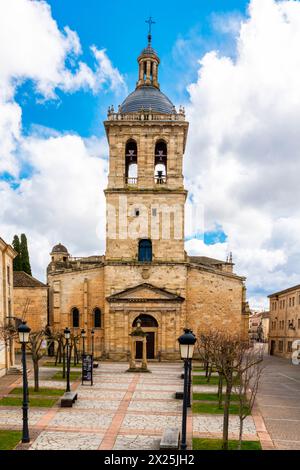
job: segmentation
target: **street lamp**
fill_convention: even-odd
[[[192,359],[191,357],[188,361],[189,365],[188,376],[188,385],[187,402],[187,407],[191,407],[191,394],[192,376]],[[187,330],[192,334],[195,338],[195,336],[192,330]]]
[[[85,353],[85,344],[86,332],[83,328],[81,331],[81,337],[83,341],[83,356]]]
[[[30,442],[29,432],[28,425],[28,383],[27,376],[26,353],[26,345],[29,341],[29,334],[31,330],[27,325],[24,320],[18,328],[19,341],[20,341],[22,348],[22,356],[23,378],[23,404],[22,408],[23,412],[23,419],[22,442],[26,443]]]
[[[187,446],[186,437],[187,408],[188,402],[188,381],[189,363],[193,356],[194,348],[196,341],[196,337],[192,333],[190,329],[184,329],[184,334],[178,338],[178,340],[180,347],[180,351],[181,357],[184,361],[184,385],[183,404],[182,425],[181,448],[182,450],[186,450]]]
[[[69,328],[67,326],[64,331],[64,335],[66,340],[67,354],[67,381],[66,392],[70,392],[70,361],[69,344],[70,336],[71,332]]]
[[[92,355],[94,358],[94,338],[95,330],[93,329],[91,330],[92,346]]]

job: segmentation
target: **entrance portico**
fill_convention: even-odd
[[[136,326],[136,323],[140,318],[143,330],[148,334],[147,339],[147,359],[170,358],[176,359],[179,357],[178,346],[176,339],[179,336],[182,329],[182,306],[184,299],[177,295],[167,291],[148,284],[143,284],[113,295],[108,298],[109,308],[110,340],[107,345],[108,349],[107,352],[110,358],[120,360],[124,360],[128,355],[130,350],[129,335]],[[142,355],[141,347],[137,342],[136,357],[139,359]],[[117,334],[119,340],[115,340]]]

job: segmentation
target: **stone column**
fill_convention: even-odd
[[[154,86],[158,86],[158,79],[157,81],[158,75],[157,66],[158,66],[156,62],[153,62],[153,84]]]
[[[148,60],[146,63],[146,84],[150,84],[151,82],[151,61]]]
[[[86,277],[84,280],[84,297],[83,302],[84,312],[83,323],[82,327],[87,330],[88,328],[88,280]]]
[[[142,369],[147,369],[147,340],[145,336],[142,341],[143,341],[143,347],[142,364]]]
[[[136,368],[135,357],[135,346],[136,342],[134,338],[131,337],[131,350],[130,365],[130,369],[134,369]]]

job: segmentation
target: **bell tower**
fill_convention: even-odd
[[[160,60],[152,46],[151,19],[148,44],[138,57],[138,78],[136,88],[115,111],[113,107],[108,108],[108,116],[104,124],[109,145],[109,165],[108,186],[105,191],[107,211],[106,234],[106,261],[143,262],[185,262],[184,239],[184,207],[187,194],[183,182],[183,161],[188,129],[184,108],[180,107],[178,111],[166,95],[161,92],[158,77]]]

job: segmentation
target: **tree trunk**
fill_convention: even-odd
[[[208,377],[209,363],[207,360],[205,363],[205,376]]]
[[[74,365],[75,367],[78,363],[78,359],[77,346],[75,338],[74,341]]]
[[[34,374],[34,391],[37,392],[39,391],[39,366],[38,359],[34,358],[33,357]]]
[[[244,421],[242,417],[240,415],[240,422],[239,437],[238,450],[241,450],[242,444],[243,429],[243,425]]]
[[[223,375],[219,373],[218,391],[218,404],[219,408],[222,408],[223,396]]]
[[[223,440],[222,449],[224,450],[228,450],[228,443],[229,423],[229,411],[231,395],[232,387],[232,379],[230,380],[226,379],[226,389],[224,405],[223,427]]]
[[[209,384],[210,380],[212,374],[212,370],[213,366],[211,362],[209,369],[207,382],[208,382]]]

